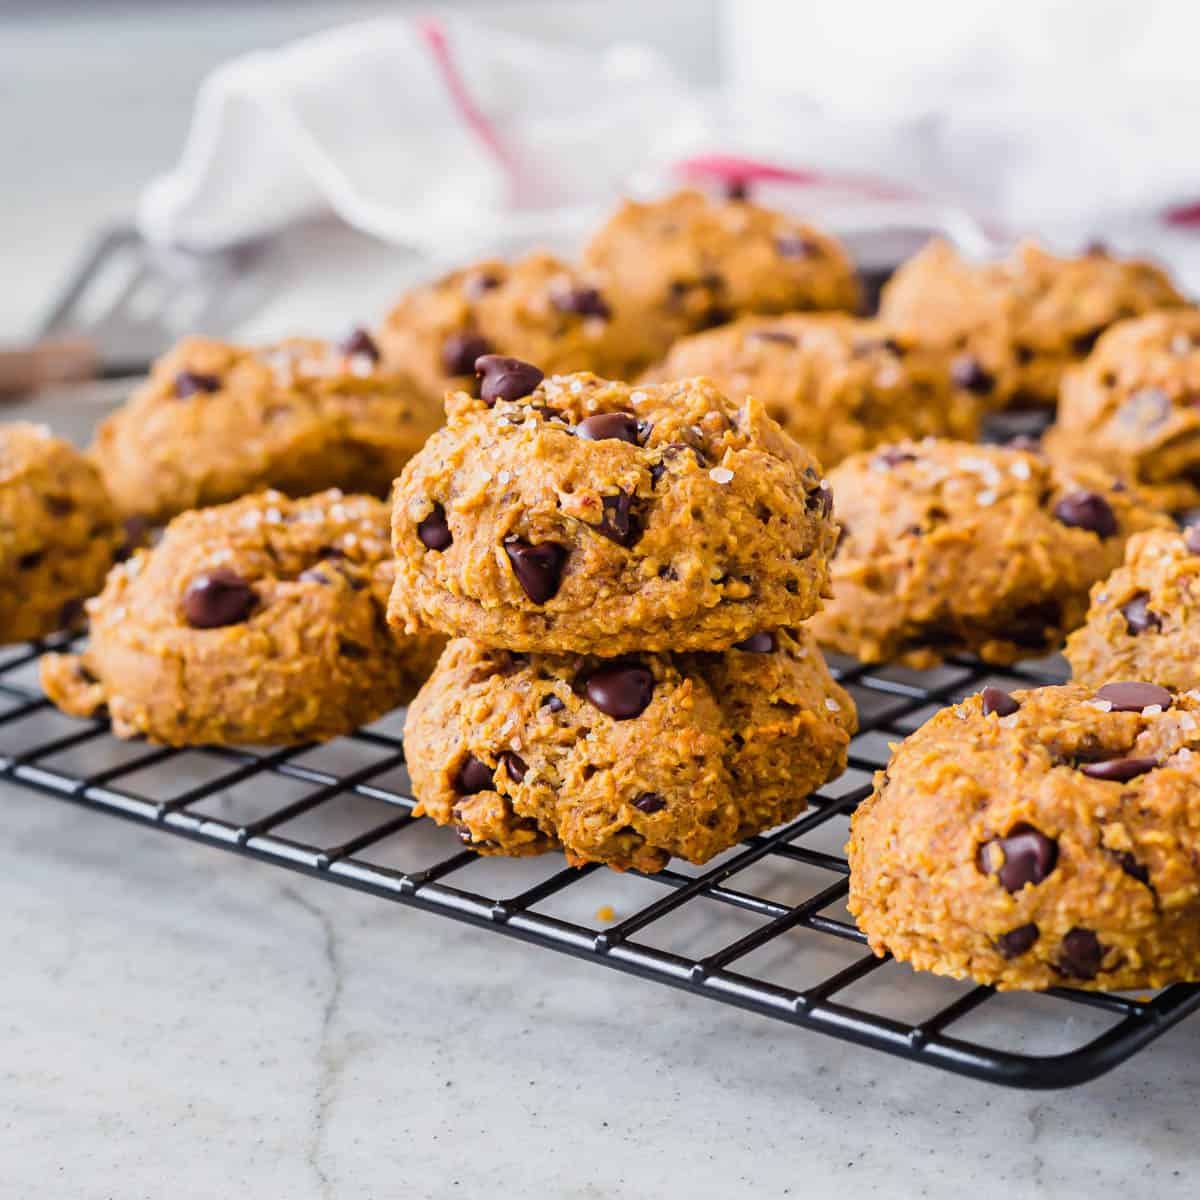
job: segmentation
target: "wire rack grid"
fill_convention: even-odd
[[[1024,1088],[1062,1088],[1092,1079],[1125,1060],[1200,1006],[1200,986],[1178,985],[1145,997],[1060,989],[1025,996],[916,973],[871,953],[844,907],[849,871],[842,850],[851,811],[869,792],[872,772],[888,758],[888,744],[910,732],[937,708],[992,682],[1009,688],[1055,682],[1062,674],[1055,661],[1025,664],[999,676],[970,661],[952,661],[929,673],[834,661],[831,666],[858,704],[861,725],[845,775],[813,796],[809,811],[785,827],[748,840],[703,868],[673,866],[654,875],[568,868],[556,854],[520,861],[482,858],[459,844],[452,833],[413,816],[398,713],[329,745],[268,750],[215,747],[180,750],[114,739],[105,721],[71,719],[52,709],[37,683],[37,661],[45,646],[11,647],[0,655],[0,778],[85,806],[584,959],[798,1026],[977,1079]]]

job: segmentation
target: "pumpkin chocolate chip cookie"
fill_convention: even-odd
[[[82,614],[81,602],[99,589],[124,537],[111,500],[95,467],[68,443],[52,436],[47,428],[26,423],[0,425],[0,642],[15,642],[41,637],[71,624]]]
[[[739,647],[719,653],[629,655],[620,659],[520,654],[484,648],[464,638],[450,643],[432,676],[409,708],[404,740],[419,813],[457,829],[463,842],[484,854],[526,855],[561,847],[574,866],[597,861],[617,869],[660,870],[673,855],[699,864],[748,836],[798,815],[809,792],[842,771],[855,721],[853,702],[832,678],[807,633],[758,632]]]
[[[603,653],[724,648],[765,628],[796,625],[814,612],[827,581],[827,561],[836,537],[829,496],[813,458],[777,426],[753,397],[736,406],[706,380],[634,387],[583,374],[542,378],[540,370],[516,359],[481,358],[480,398],[460,393],[447,400],[448,423],[405,468],[394,491],[393,539],[399,564],[389,617],[411,633],[427,627],[510,650]]]
[[[657,341],[657,350],[645,364],[657,358],[680,336],[729,321],[743,314],[822,310],[856,310],[859,300],[857,277],[849,255],[836,239],[787,215],[738,199],[714,200],[698,191],[686,190],[653,202],[625,201],[589,242],[583,257],[589,267],[619,285],[625,300],[640,317],[647,334]]]
[[[981,402],[958,377],[945,350],[925,347],[915,340],[894,337],[880,323],[839,314],[792,314],[775,317],[754,316],[677,341],[662,362],[643,377],[648,382],[705,375],[732,398],[754,395],[781,426],[816,455],[827,468],[856,452],[911,437],[942,436],[974,441],[979,431]]]
[[[644,347],[644,322],[627,318],[620,289],[601,284],[594,275],[546,253],[534,253],[516,261],[484,260],[409,291],[390,312],[378,334],[386,361],[413,375],[427,396],[440,407],[446,392],[475,388],[475,360],[484,354],[503,354],[538,363],[548,374],[584,370],[619,379],[651,356],[654,349]]]
[[[902,443],[851,457],[829,473],[843,532],[831,568],[832,599],[809,625],[823,645],[869,662],[902,659],[915,666],[932,665],[942,654],[967,651],[996,664],[1057,649],[1066,633],[1084,621],[1088,589],[1120,562],[1127,536],[1144,529],[1170,526],[1169,520],[1095,470],[1058,471],[1035,454],[1016,449],[932,440]]]
[[[311,339],[293,339],[257,350],[193,336],[184,340],[154,365],[150,378],[121,409],[101,425],[91,452],[123,514],[161,521],[190,508],[227,501],[266,486],[299,496],[331,486],[384,496],[399,469],[442,421],[440,406],[427,401],[411,378],[379,364],[379,353],[370,336],[359,330],[340,347]]]
[[[1094,462],[1134,485],[1165,510],[1181,511],[1200,505],[1200,311],[1182,310],[1120,323],[1103,336],[1086,362],[1065,375],[1056,424],[1043,440],[1048,454],[1064,462]]]
[[[1124,678],[1142,678],[1172,689],[1200,689],[1200,528],[1192,528],[1183,534],[1159,530],[1137,535],[1130,540],[1123,564],[1093,588],[1086,622],[1069,637],[1065,652],[1076,680],[1091,684]]]
[[[1006,259],[984,263],[968,263],[947,242],[936,240],[899,268],[882,292],[880,317],[894,327],[946,347],[956,354],[959,376],[996,407],[1054,406],[1063,369],[1086,358],[1102,333],[1115,322],[1157,309],[1181,307],[1187,302],[1164,271],[1148,261],[1112,257],[1101,249],[1075,258],[1056,257],[1029,241],[1020,243]]]
[[[339,736],[405,702],[431,668],[442,643],[437,637],[394,638],[383,617],[394,573],[388,545],[386,505],[374,498],[329,491],[297,501],[269,491],[225,505],[183,514],[170,523],[158,545],[113,568],[101,596],[90,602],[91,640],[84,654],[44,656],[41,680],[52,702],[73,715],[90,716],[107,706],[116,734],[172,744],[290,744]]]
[[[939,713],[900,745],[851,822],[849,907],[877,954],[888,952],[917,968],[1009,989],[1041,989],[1056,985],[1105,989],[1151,988],[1200,978],[1200,805],[1200,694],[1173,694],[1150,683],[1122,681],[1095,688],[1076,684],[1008,694],[993,688]]]

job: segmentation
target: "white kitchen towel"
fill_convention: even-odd
[[[635,45],[591,53],[504,34],[462,16],[384,19],[350,26],[226,64],[204,83],[178,167],[149,186],[140,206],[140,227],[151,240],[200,249],[224,246],[275,231],[300,216],[331,210],[360,231],[446,259],[531,240],[571,240],[622,191],[660,190],[688,176],[715,179],[749,175],[763,200],[816,215],[843,235],[889,226],[945,231],[969,252],[984,253],[1021,233],[1037,233],[1066,248],[1100,236],[1119,249],[1159,251],[1200,279],[1200,164],[1189,148],[1194,119],[1192,52],[1200,11],[1194,0],[1143,0],[1145,17],[1134,22],[1116,0],[962,0],[949,11],[942,0],[915,0],[904,6],[845,0],[831,9],[780,0],[727,0],[725,39],[732,86],[721,96],[703,95],[678,80],[660,54]]]
[[[149,185],[140,202],[139,227],[154,242],[202,250],[230,245],[275,231],[299,217],[330,209],[351,225],[391,242],[436,253],[467,252],[505,240],[575,231],[645,163],[666,161],[696,143],[702,124],[702,107],[659,55],[639,46],[616,46],[598,55],[508,35],[461,17],[371,20],[309,37],[278,50],[247,55],[222,66],[205,81],[198,95],[191,128],[178,166]]]

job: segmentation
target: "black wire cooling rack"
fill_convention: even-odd
[[[845,775],[816,795],[808,812],[786,827],[749,840],[702,869],[673,866],[653,876],[566,867],[556,854],[533,860],[485,859],[462,847],[452,832],[413,817],[398,714],[328,745],[271,750],[208,748],[178,750],[113,739],[105,721],[68,718],[51,707],[37,684],[37,646],[0,652],[0,777],[79,804],[607,966],[785,1022],[978,1079],[1019,1087],[1052,1088],[1078,1084],[1110,1070],[1200,1006],[1200,986],[1174,986],[1147,997],[1057,989],[1037,994],[995,993],[992,989],[921,974],[870,953],[844,907],[849,869],[842,853],[850,812],[869,793],[871,774],[888,756],[888,744],[916,728],[933,710],[991,682],[1011,689],[1061,679],[1056,661],[1027,664],[1000,675],[963,660],[923,673],[833,661],[834,671],[856,699],[861,725]]]

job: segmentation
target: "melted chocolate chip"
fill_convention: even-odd
[[[1162,622],[1160,617],[1148,609],[1149,595],[1142,591],[1121,607],[1120,611],[1125,620],[1128,633],[1135,636],[1151,631],[1157,631],[1161,629]]]
[[[603,713],[617,720],[631,719],[640,715],[651,702],[654,688],[654,679],[649,669],[637,662],[621,661],[594,670],[583,680],[583,690],[588,700]]]
[[[543,380],[544,374],[538,367],[518,359],[500,355],[484,353],[474,361],[474,371],[481,381],[480,396],[489,406],[499,401],[515,401],[530,395]]]
[[[735,644],[735,648],[746,652],[759,653],[774,653],[777,649],[777,639],[774,632],[763,631],[755,634]]]
[[[599,525],[595,527],[598,532],[624,548],[628,548],[635,544],[641,535],[640,522],[637,515],[633,510],[633,494],[622,491],[615,495],[602,497],[602,516]]]
[[[431,551],[442,552],[452,544],[453,539],[443,505],[435,501],[432,511],[417,524],[417,536],[424,546]]]
[[[1028,884],[1038,885],[1052,872],[1057,862],[1058,850],[1057,843],[1032,826],[1024,822],[1016,824],[1006,837],[995,839],[980,846],[976,860],[978,868],[986,875],[995,874],[1003,887],[1010,893],[1015,893]]]
[[[562,312],[605,319],[611,318],[611,309],[600,291],[594,287],[581,286],[553,293],[551,299],[553,306]]]
[[[1125,782],[1155,769],[1158,765],[1158,760],[1154,757],[1127,757],[1123,758],[1092,762],[1081,765],[1079,769],[1084,775],[1099,780]]]
[[[574,428],[575,435],[584,440],[594,441],[607,440],[618,440],[636,445],[642,445],[650,428],[631,412],[611,412],[594,414],[581,420]]]
[[[827,519],[831,516],[833,509],[833,497],[830,489],[824,486],[820,486],[807,495],[805,505],[806,511],[817,514],[821,519]]]
[[[872,464],[881,469],[890,469],[903,464],[917,461],[916,454],[895,447],[891,447],[881,451],[873,457]]]
[[[504,547],[518,582],[530,600],[537,604],[544,604],[556,594],[560,587],[562,572],[567,556],[567,549],[557,543],[549,542],[533,545],[513,535],[504,540]]]
[[[1094,533],[1103,540],[1118,533],[1118,523],[1112,508],[1104,497],[1096,493],[1080,491],[1068,494],[1058,501],[1053,510],[1054,517],[1065,525]]]
[[[494,789],[493,769],[472,754],[468,754],[456,773],[453,786],[459,795],[470,795]]]
[[[1115,682],[1104,685],[1096,693],[1096,698],[1109,702],[1112,712],[1143,712],[1147,707],[1157,706],[1165,710],[1172,706],[1172,693],[1157,685],[1140,682]]]
[[[776,239],[775,246],[777,253],[783,258],[804,258],[813,257],[819,254],[819,246],[811,240],[798,235],[784,235]]]
[[[377,343],[365,328],[357,327],[351,333],[340,345],[340,349],[345,356],[362,356],[368,358],[373,362],[378,362],[381,356]]]
[[[218,567],[213,570],[196,575],[189,583],[184,593],[182,604],[185,618],[191,627],[206,629],[226,626],[242,622],[251,614],[257,602],[257,596],[250,584],[229,567]]]
[[[441,352],[441,362],[446,374],[454,376],[471,375],[475,370],[475,362],[482,356],[489,354],[492,348],[488,340],[481,335],[470,330],[451,334],[444,340]]]
[[[1007,959],[1013,959],[1025,953],[1035,944],[1039,937],[1039,930],[1036,924],[1030,923],[1018,927],[1000,936],[996,940],[997,949]]]
[[[214,375],[184,370],[176,374],[174,382],[174,390],[177,397],[182,399],[201,393],[212,393],[218,391],[222,385],[219,377]]]
[[[1085,981],[1093,980],[1099,972],[1102,963],[1103,951],[1095,932],[1079,927],[1074,927],[1064,936],[1057,965],[1059,971],[1069,978]]]
[[[956,385],[976,395],[983,396],[991,394],[995,386],[995,378],[975,356],[965,355],[953,360],[951,371],[952,379]]]
[[[1131,852],[1125,851],[1113,854],[1123,872],[1136,880],[1145,886],[1150,887],[1149,871],[1145,865],[1138,862]]]
[[[985,716],[993,714],[1003,717],[1010,715],[1019,711],[1020,705],[1009,693],[997,687],[989,686],[984,688],[981,694],[982,702],[982,711]]]
[[[641,793],[633,802],[634,807],[647,814],[651,814],[663,810],[666,806],[666,802],[658,793]]]
[[[506,751],[501,753],[499,757],[510,780],[517,783],[523,782],[527,772],[527,765],[521,757],[512,751]]]

